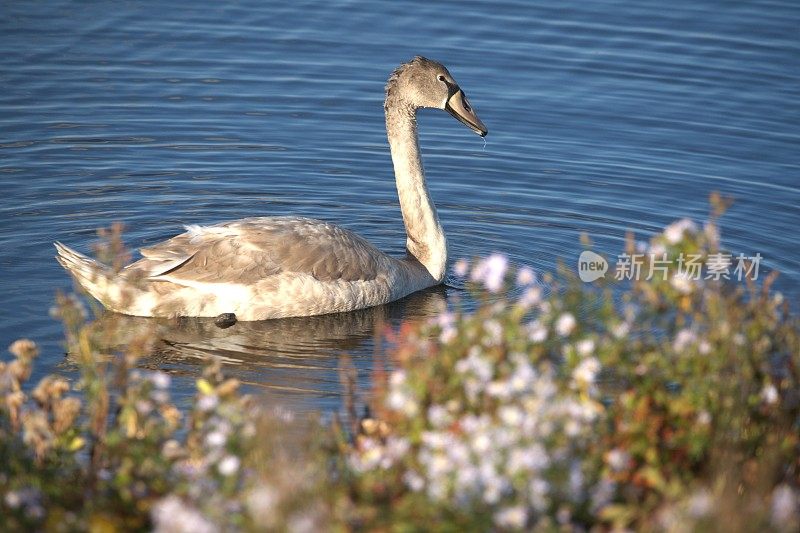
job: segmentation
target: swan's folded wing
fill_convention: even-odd
[[[385,255],[360,237],[349,231],[334,225],[310,219],[273,217],[249,219],[206,227],[190,226],[187,232],[152,247],[141,249],[143,258],[129,268],[144,270],[151,280],[169,281],[180,284],[192,284],[198,282],[250,284],[283,273],[308,274],[321,281],[345,280],[350,281],[375,279],[386,259]]]

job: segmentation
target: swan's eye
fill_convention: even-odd
[[[445,82],[446,80],[444,76],[440,74],[440,75],[437,76],[437,79],[442,82]]]

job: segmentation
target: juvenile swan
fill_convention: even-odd
[[[455,80],[443,64],[418,56],[398,67],[391,75],[386,86],[385,119],[401,209],[407,235],[407,258],[395,258],[387,256],[358,235],[332,224],[303,217],[258,217],[206,226],[187,226],[185,233],[151,247],[140,249],[143,258],[114,275],[111,269],[57,242],[57,261],[75,277],[79,284],[111,311],[138,316],[182,316],[207,317],[234,312],[239,320],[247,321],[342,312],[387,303],[444,281],[447,257],[446,238],[427,188],[418,144],[416,112],[419,108],[442,108],[482,137],[488,132]]]

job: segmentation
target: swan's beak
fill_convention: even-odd
[[[468,127],[483,137],[487,136],[488,131],[486,127],[478,117],[473,109],[470,105],[464,92],[456,86],[454,91],[445,104],[445,109],[453,116]]]

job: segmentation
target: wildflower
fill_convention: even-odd
[[[207,435],[205,440],[207,445],[212,448],[222,447],[227,441],[227,437],[223,432],[219,431],[213,431]]]
[[[712,419],[711,415],[707,410],[703,410],[698,413],[697,418],[697,422],[702,425],[708,425],[711,423]]]
[[[527,325],[527,330],[529,339],[533,342],[538,343],[544,342],[547,339],[548,333],[547,329],[545,328],[539,320],[534,320]]]
[[[171,377],[166,372],[158,371],[150,374],[149,377],[150,380],[156,388],[161,389],[165,389],[169,388],[171,381]]]
[[[714,502],[712,497],[706,490],[701,490],[693,494],[688,503],[688,513],[694,518],[698,519],[707,516],[712,509]]]
[[[468,272],[469,264],[467,260],[463,259],[459,259],[454,265],[453,270],[455,275],[461,278],[465,278]]]
[[[542,512],[547,508],[548,504],[547,497],[550,491],[550,485],[543,479],[539,478],[535,478],[529,482],[529,497],[531,505],[536,511]]]
[[[497,292],[502,288],[508,264],[508,258],[500,254],[493,254],[478,263],[472,272],[471,278],[473,281],[480,282],[491,292]]]
[[[525,286],[530,285],[535,282],[536,277],[534,272],[531,268],[527,267],[523,267],[518,270],[517,274],[517,278],[516,282],[518,286]]]
[[[522,420],[523,414],[521,410],[517,407],[513,405],[504,405],[498,410],[498,414],[503,423],[509,426],[516,426],[520,424]]]
[[[616,483],[604,477],[593,489],[591,495],[591,501],[593,512],[597,512],[611,502],[615,494],[616,488]]]
[[[567,336],[571,334],[574,330],[576,326],[576,321],[574,316],[570,313],[564,313],[560,315],[556,322],[555,327],[557,333],[562,336]]]
[[[572,376],[574,380],[580,384],[593,384],[601,367],[599,360],[596,358],[592,357],[581,361],[577,367],[573,371]]]
[[[696,341],[696,334],[689,329],[684,328],[679,331],[676,335],[673,344],[673,349],[677,352],[681,352],[685,350],[688,346]]]
[[[213,395],[201,395],[196,404],[198,409],[203,412],[207,412],[211,411],[217,407],[218,403],[218,396],[211,394]]]
[[[590,339],[585,339],[580,341],[576,345],[576,350],[578,354],[582,357],[587,357],[593,353],[594,353],[595,345],[594,341]]]
[[[525,527],[528,519],[528,513],[526,508],[521,505],[511,507],[507,507],[499,511],[494,514],[494,521],[497,526],[502,528],[517,529],[521,529]]]
[[[487,334],[488,340],[488,345],[495,345],[500,344],[502,339],[503,329],[500,323],[496,320],[486,320],[483,326],[484,330]]]
[[[655,242],[649,246],[648,250],[647,250],[650,256],[651,260],[657,257],[663,257],[666,252],[666,249],[663,244],[659,243],[660,242]]]
[[[418,492],[424,488],[425,484],[425,480],[418,474],[408,469],[403,476],[403,480],[408,488],[414,492]]]
[[[145,416],[149,414],[152,410],[153,406],[151,402],[144,400],[137,400],[135,403],[136,410],[140,415]]]
[[[779,394],[777,388],[771,383],[766,385],[762,388],[761,395],[761,400],[770,405],[776,404],[779,400]]]
[[[691,275],[686,272],[680,271],[670,277],[670,285],[681,294],[690,294],[694,291],[698,284],[696,280],[691,277]]]
[[[233,455],[229,455],[224,458],[218,463],[217,468],[220,473],[225,476],[230,476],[234,474],[239,470],[240,462],[239,458]]]
[[[606,461],[613,471],[618,472],[627,469],[630,462],[630,454],[626,451],[619,448],[615,448],[606,453]]]
[[[32,359],[38,355],[38,347],[34,341],[27,339],[18,339],[11,344],[8,349],[14,356],[20,359]]]
[[[169,402],[169,393],[165,390],[155,390],[150,392],[150,397],[152,401],[158,404],[163,404]]]
[[[691,219],[685,218],[669,224],[664,230],[663,235],[669,243],[674,245],[680,242],[684,237],[684,233],[694,234],[698,230],[695,224]]]
[[[273,487],[263,483],[261,483],[248,492],[246,496],[246,502],[247,508],[251,516],[258,522],[261,527],[269,528],[274,525],[276,507],[281,497]]]
[[[152,517],[155,533],[177,533],[190,530],[194,533],[214,533],[218,528],[209,521],[195,508],[185,503],[178,497],[174,495],[170,495],[157,502],[152,509]]]
[[[427,414],[429,423],[435,428],[440,428],[446,425],[450,422],[450,416],[446,408],[438,404],[434,404],[429,407]]]
[[[523,294],[518,301],[518,304],[526,308],[529,308],[534,306],[541,302],[542,291],[540,287],[535,286],[527,288]]]
[[[698,344],[698,352],[702,355],[708,355],[711,351],[711,344],[708,340],[704,339],[702,339]]]
[[[628,322],[620,322],[613,327],[611,331],[612,335],[617,339],[621,339],[625,337],[629,334],[631,327]]]
[[[786,527],[797,521],[799,510],[797,493],[788,485],[784,484],[777,487],[773,492],[771,506],[771,521],[774,525]]]

